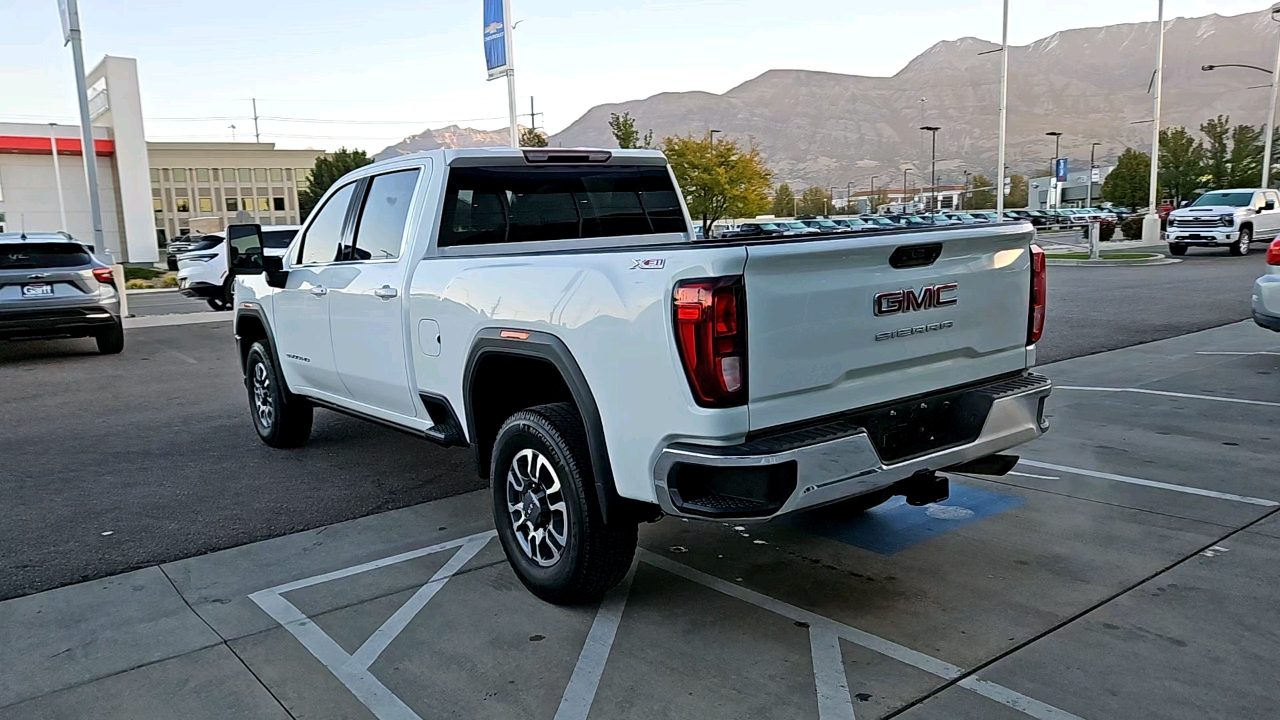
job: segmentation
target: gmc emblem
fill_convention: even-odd
[[[958,286],[956,282],[926,286],[919,291],[910,288],[877,293],[874,298],[874,315],[880,316],[914,312],[954,305],[958,302],[954,294]]]

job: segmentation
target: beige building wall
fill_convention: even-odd
[[[153,209],[158,239],[163,241],[192,232],[191,221],[197,218],[217,218],[222,228],[232,221],[255,222],[265,225],[296,224],[300,222],[298,193],[306,189],[311,170],[323,151],[276,149],[273,143],[210,143],[148,142]]]

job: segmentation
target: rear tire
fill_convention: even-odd
[[[637,522],[619,517],[606,524],[600,512],[583,422],[575,407],[565,402],[534,407],[514,414],[503,425],[495,439],[491,468],[491,489],[495,524],[501,544],[513,571],[530,592],[548,603],[565,605],[595,602],[624,578],[632,563],[637,541]]]
[[[1249,252],[1253,233],[1251,228],[1241,228],[1238,241],[1230,246],[1230,254],[1233,256],[1246,256]]]
[[[270,447],[279,448],[299,447],[307,441],[312,430],[313,418],[313,406],[303,398],[292,394],[283,385],[269,349],[264,342],[258,341],[251,346],[246,363],[246,384],[252,418],[260,439]]]
[[[95,338],[99,352],[104,355],[117,354],[123,352],[125,341],[123,328],[121,320],[116,320],[110,329],[95,335]]]
[[[222,288],[220,296],[211,298],[207,298],[207,303],[214,311],[226,311],[231,309],[234,304],[234,287],[230,278]]]
[[[1169,244],[1169,249],[1172,256],[1185,256],[1187,252],[1187,246],[1184,244],[1176,244]]]

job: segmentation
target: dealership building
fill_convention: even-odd
[[[145,141],[135,59],[106,56],[87,76],[104,241],[117,262],[157,263],[168,240],[191,232],[192,224],[225,226],[231,220],[291,225],[300,221],[298,193],[306,189],[310,171],[322,150],[277,150],[272,143],[149,142]],[[0,123],[0,232],[65,231],[82,240],[93,241],[93,231],[79,125]]]

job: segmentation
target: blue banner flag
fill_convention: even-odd
[[[507,19],[504,13],[504,0],[484,0],[484,10],[483,17],[484,27],[483,36],[484,48],[489,80],[504,77],[509,69],[507,47]]]
[[[1056,180],[1059,182],[1066,182],[1068,178],[1068,158],[1057,158],[1055,170]]]

